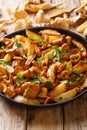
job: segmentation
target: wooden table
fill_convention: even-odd
[[[76,100],[67,104],[58,106],[57,107],[38,109],[30,109],[25,107],[21,107],[11,103],[7,102],[3,99],[0,96],[0,130],[87,130],[87,93]],[[11,6],[18,2],[21,5],[19,6],[23,5],[23,4],[22,0],[0,0],[0,6],[2,7],[3,11],[2,10],[4,19],[8,18],[8,16],[6,13],[6,8]],[[69,4],[73,3],[73,5],[79,4],[79,1],[77,0],[71,0],[74,2],[72,2],[69,0],[65,0],[66,1],[64,4],[69,6]],[[53,0],[51,2],[59,1],[63,1],[64,3],[64,0]],[[10,28],[9,29],[10,31]]]

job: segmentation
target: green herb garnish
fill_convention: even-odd
[[[71,84],[72,83],[78,80],[78,78],[77,77],[73,77],[72,79],[67,80],[67,83]]]
[[[21,47],[22,45],[22,43],[21,43],[16,40],[14,43],[13,48],[16,49]]]
[[[66,67],[66,69],[68,69],[70,65],[70,62],[67,62]]]
[[[28,80],[34,84],[40,84],[41,82],[41,81],[37,79]]]
[[[74,71],[74,72],[78,77],[82,77],[84,75],[78,71]]]
[[[24,91],[24,95],[26,95],[28,93],[29,89],[30,88],[26,88]]]
[[[67,50],[62,50],[63,53],[66,54],[68,53]]]
[[[36,41],[38,43],[40,44],[38,45],[42,45],[44,41],[42,40],[44,39],[39,39],[36,37],[30,37],[29,39]]]
[[[58,48],[55,49],[55,54],[54,54],[58,59],[59,62],[61,58],[60,56],[60,52],[61,54],[62,50]]]
[[[37,58],[37,62],[40,67],[42,64],[42,60],[39,58]]]
[[[63,100],[63,97],[59,97],[59,100]]]
[[[6,48],[2,45],[0,48],[2,50],[4,50]]]
[[[2,60],[0,60],[0,64],[4,64],[4,61]]]
[[[8,65],[12,65],[12,61],[10,60],[11,61],[3,62]]]
[[[87,59],[82,59],[81,61],[84,63],[86,63],[87,61]]]
[[[18,86],[22,84],[22,82],[23,84],[25,80],[24,79],[23,75],[21,73],[17,73],[16,83]]]
[[[54,62],[54,61],[48,54],[48,60],[52,62]]]
[[[5,71],[7,76],[9,75],[9,72],[7,68],[6,69]]]
[[[48,79],[46,82],[46,88],[49,89],[50,89],[51,85],[51,83]]]

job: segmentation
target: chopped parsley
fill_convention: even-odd
[[[76,77],[74,77],[72,78],[68,80],[67,79],[67,83],[71,84],[72,83],[78,80],[78,78]]]
[[[59,97],[59,100],[63,100],[63,97]]]
[[[41,80],[37,79],[28,80],[32,83],[35,84],[40,84],[41,82]]]
[[[13,48],[16,49],[21,47],[22,45],[22,43],[21,43],[16,40],[14,43]]]
[[[70,65],[70,62],[67,62],[66,67],[66,69],[68,69]]]
[[[24,95],[26,95],[28,93],[29,89],[30,88],[26,88],[24,91]]]
[[[61,58],[60,56],[60,52],[61,54],[62,50],[58,48],[55,49],[55,54],[54,54],[57,58],[59,62]]]
[[[4,47],[3,42],[0,42],[0,49],[3,50],[5,49],[5,45]]]
[[[4,64],[4,61],[2,60],[0,60],[0,64]]]
[[[46,82],[46,88],[49,89],[50,89],[51,85],[51,83],[48,79]]]
[[[44,39],[40,39],[36,37],[30,37],[29,39],[36,41],[38,43],[40,44],[38,45],[42,45],[44,41],[42,40]]]
[[[10,60],[11,61],[3,62],[8,65],[12,65],[12,61]]]
[[[37,62],[40,67],[42,64],[42,60],[39,58],[37,58]]]
[[[63,53],[66,54],[68,53],[67,50],[62,50]]]
[[[48,60],[52,62],[54,62],[54,61],[48,54]]]
[[[0,48],[2,50],[4,50],[6,48],[2,45]]]
[[[18,86],[22,84],[22,82],[23,84],[25,80],[24,79],[23,75],[21,73],[17,73],[16,83]]]
[[[8,76],[9,72],[7,68],[6,69],[5,71],[7,76]]]
[[[42,82],[41,78],[39,74],[38,73],[35,79],[28,80],[30,81],[28,82],[32,82],[34,84],[41,84]]]
[[[74,72],[78,77],[82,77],[84,75],[78,71],[74,71]]]

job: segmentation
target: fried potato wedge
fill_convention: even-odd
[[[77,93],[77,88],[75,88],[73,89],[68,91],[59,95],[59,96],[54,97],[54,100],[57,102],[62,102],[66,100],[70,99],[76,95]]]
[[[43,10],[47,10],[55,7],[59,5],[60,5],[60,3],[56,4],[52,4],[47,2],[36,5],[37,4],[33,5],[35,4],[30,4],[27,2],[25,2],[24,10],[26,10],[30,12],[34,12],[32,13],[38,12],[41,8]]]
[[[81,73],[87,71],[87,63],[80,62],[73,67],[73,71],[77,71]]]
[[[55,35],[59,35],[60,33],[58,31],[50,29],[46,29],[41,31],[38,33],[42,34]]]
[[[31,39],[32,39],[36,41],[41,41],[39,40],[43,41],[42,37],[39,35],[29,30],[26,30],[26,34],[30,40]]]
[[[49,96],[54,97],[55,97],[63,93],[67,90],[67,87],[65,83],[60,83],[62,84],[57,85],[53,90],[49,92]]]
[[[83,44],[73,39],[72,40],[72,41],[78,48],[83,49],[86,53],[86,48],[82,45]]]

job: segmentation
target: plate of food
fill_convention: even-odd
[[[44,27],[32,27],[34,28],[29,28],[20,30],[7,35],[4,37],[0,39],[0,95],[5,99],[11,102],[31,107],[38,107],[55,106],[57,105],[66,103],[75,99],[87,92],[87,40],[75,33],[70,31],[58,28]]]

